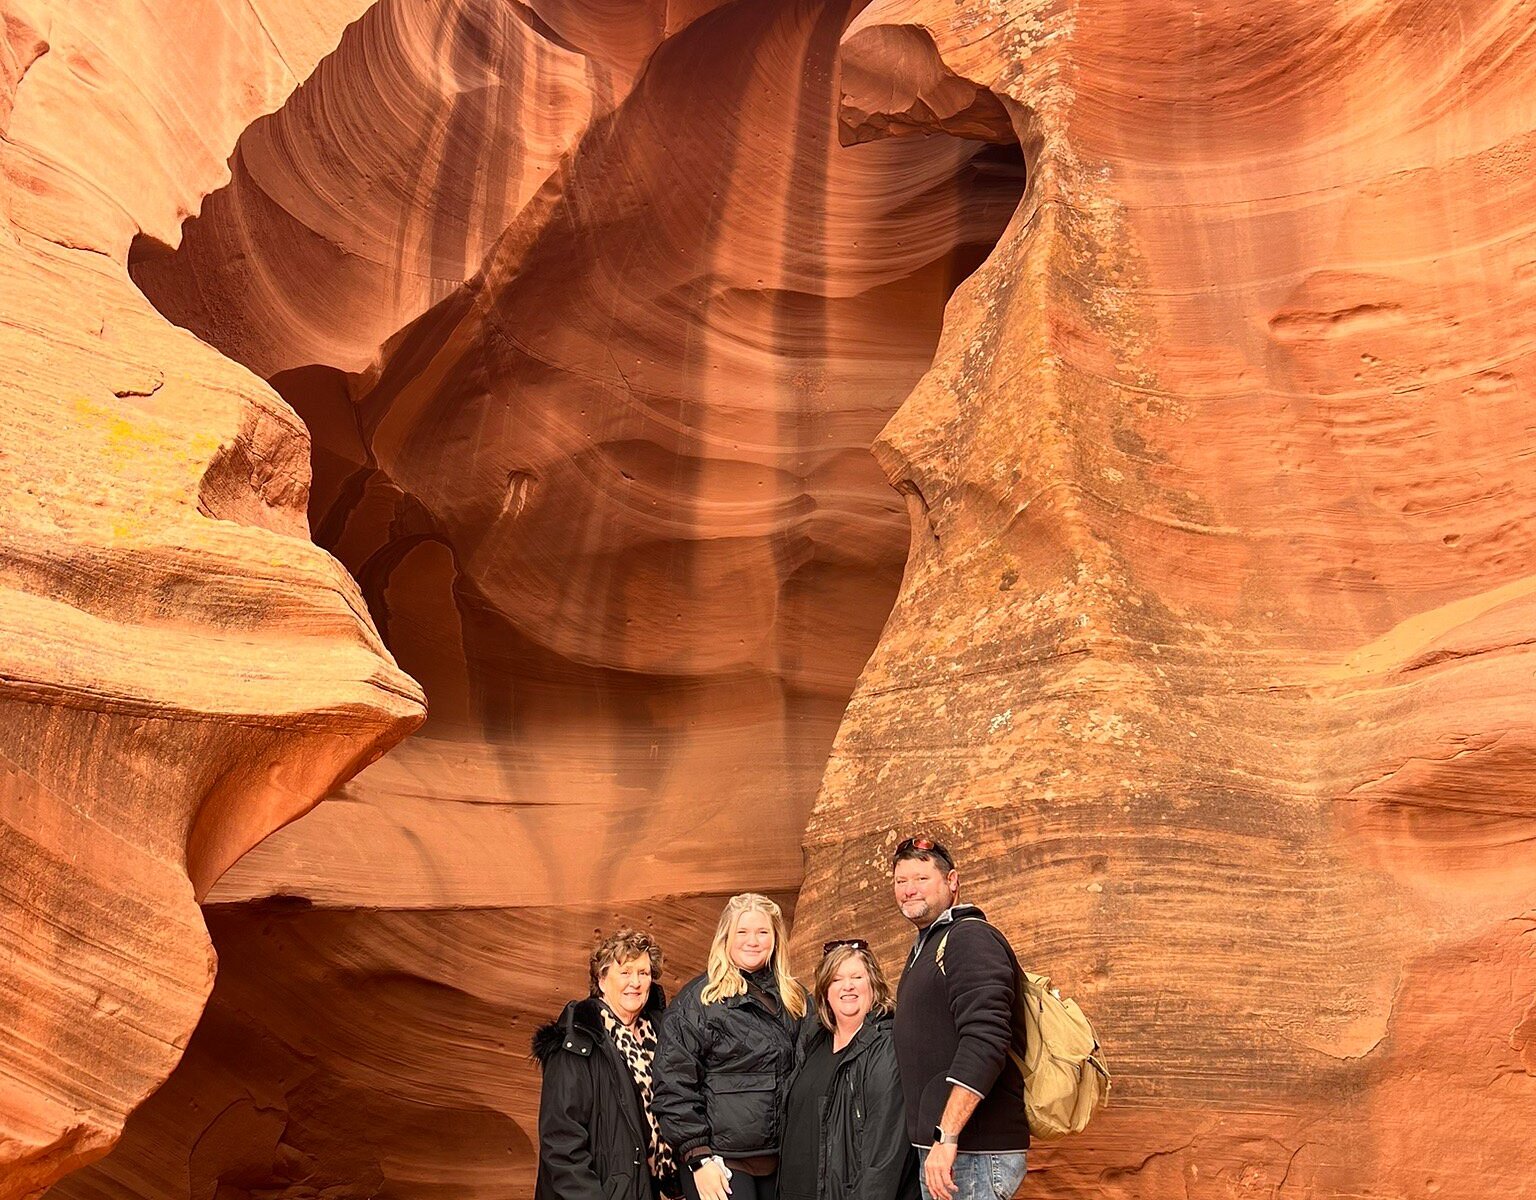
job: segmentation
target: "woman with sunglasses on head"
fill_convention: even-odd
[[[780,1179],[780,1200],[916,1200],[919,1194],[916,1154],[907,1136],[904,1105],[891,1029],[893,1008],[889,987],[878,962],[862,939],[827,942],[812,993],[818,1021],[807,1021],[797,1052],[797,1065],[788,1100]]]
[[[684,1193],[692,1200],[775,1200],[788,1080],[793,1067],[795,1029],[806,1011],[806,993],[788,971],[785,921],[779,906],[765,896],[748,893],[732,897],[723,910],[709,951],[706,972],[683,987],[668,1010],[657,1056],[654,1106],[664,1137],[673,1145],[681,1163]]]

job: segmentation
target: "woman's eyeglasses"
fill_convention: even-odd
[[[824,957],[837,948],[846,947],[861,951],[868,951],[869,947],[867,940],[854,938],[852,939],[840,939],[828,941],[823,944],[823,953]]]

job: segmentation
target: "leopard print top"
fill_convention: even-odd
[[[633,1076],[641,1094],[642,1106],[648,1127],[648,1164],[651,1176],[662,1185],[664,1195],[676,1196],[677,1168],[671,1147],[662,1139],[657,1121],[652,1110],[653,1079],[651,1070],[657,1047],[657,1038],[653,1025],[642,1016],[637,1018],[633,1030],[627,1029],[604,1002],[599,1007],[605,1028]]]

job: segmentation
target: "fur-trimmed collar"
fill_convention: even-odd
[[[598,997],[589,997],[568,1003],[560,1016],[537,1029],[532,1038],[531,1052],[543,1067],[556,1052],[562,1049],[587,1057],[605,1034]],[[666,1005],[665,993],[659,984],[653,983],[649,997],[641,1015],[653,1021]]]

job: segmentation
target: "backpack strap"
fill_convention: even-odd
[[[948,938],[956,925],[968,921],[979,921],[986,923],[983,918],[975,917],[963,917],[951,922],[942,935],[935,952],[935,964],[942,975],[947,975],[944,966],[944,954]]]
[[[1007,1056],[1014,1062],[1022,1081],[1030,1076],[1027,1061],[1027,1030],[1028,1020],[1026,991],[1028,986],[1027,976],[1020,966],[1010,944],[1003,938],[1015,973],[1015,992],[1012,1032]],[[963,917],[952,922],[942,935],[935,952],[935,964],[942,975],[946,975],[943,959],[948,937],[956,925],[966,921],[977,921],[988,924],[982,917]]]

